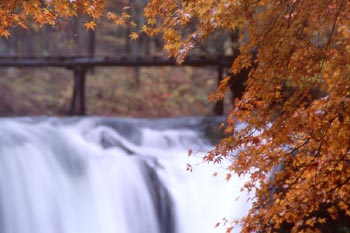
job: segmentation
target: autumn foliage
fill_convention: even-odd
[[[294,232],[330,232],[325,228],[336,222],[341,226],[349,227],[350,213],[350,2],[345,0],[256,0],[184,0],[180,1],[168,0],[151,0],[144,11],[148,22],[142,28],[142,32],[151,35],[162,34],[166,50],[181,62],[191,50],[217,30],[240,31],[239,55],[232,64],[232,71],[237,74],[244,69],[250,69],[246,91],[242,98],[236,101],[225,127],[227,136],[203,159],[217,163],[226,158],[233,163],[227,168],[229,178],[231,173],[250,177],[244,188],[254,193],[253,205],[247,216],[240,221],[242,232],[280,232],[284,230]],[[8,27],[16,25],[22,26],[29,17],[41,24],[54,22],[56,16],[71,17],[82,11],[94,18],[99,18],[103,7],[103,1],[41,1],[37,0],[21,1],[11,0],[0,4],[1,25],[0,32],[1,36],[8,36]],[[216,96],[221,96],[228,83],[226,78]],[[110,15],[111,20],[117,20],[116,16]]]
[[[350,208],[350,53],[350,2],[343,0],[320,1],[312,0],[279,0],[241,1],[237,0],[175,1],[152,0],[145,12],[149,22],[143,29],[149,33],[162,33],[166,44],[165,48],[181,62],[190,50],[216,30],[223,29],[240,31],[240,56],[233,62],[232,69],[236,74],[246,67],[250,69],[246,92],[241,99],[236,101],[234,108],[228,118],[226,129],[227,136],[204,159],[208,161],[218,162],[225,158],[233,162],[227,169],[231,173],[249,176],[250,180],[244,187],[255,194],[252,208],[249,213],[242,221],[242,232],[277,232],[284,228],[293,232],[309,232],[330,231],[324,228],[333,221],[337,221],[344,226],[349,226]],[[219,90],[225,90],[225,81]]]
[[[114,12],[105,12],[106,4],[107,4],[105,0],[31,0],[0,0],[0,36],[7,37],[10,35],[9,29],[12,27],[20,27],[28,29],[28,22],[35,22],[41,26],[45,25],[60,26],[62,22],[71,22],[74,17],[86,17],[80,22],[85,28],[93,30],[96,27],[98,23],[109,20],[115,22],[116,25],[134,24],[130,21],[130,17],[124,4],[116,6]]]

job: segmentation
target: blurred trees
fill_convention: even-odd
[[[0,3],[0,15],[3,19],[0,29],[0,56],[88,56],[94,54],[98,56],[130,56],[165,55],[163,51],[163,42],[159,36],[149,37],[143,32],[142,27],[146,22],[143,12],[148,2],[147,0],[129,0],[107,1],[102,0],[86,1],[55,1],[35,0],[25,1],[11,0]],[[200,46],[194,50],[193,54],[206,55],[227,55],[232,54],[232,47],[236,42],[232,42],[230,38],[231,32],[223,30],[214,33]],[[138,40],[130,40],[130,33],[138,33]],[[86,30],[88,27],[95,30]]]
[[[0,30],[9,32],[0,38],[0,56],[101,56],[138,57],[167,56],[163,50],[163,40],[159,37],[149,37],[141,31],[146,20],[142,13],[148,1],[142,0],[127,0],[105,1],[103,12],[100,18],[92,19],[92,13],[83,1],[42,1],[38,0],[22,1],[14,1],[0,2],[0,15],[12,12],[15,17],[25,14],[23,4],[31,4],[38,14],[45,13],[45,9],[49,9],[51,13],[45,22],[39,20],[45,20],[33,14],[25,15],[21,23],[3,24]],[[116,73],[115,69],[95,69],[95,72],[88,72],[87,87],[87,99],[88,105],[94,108],[88,108],[88,114],[120,115],[125,116],[171,116],[212,114],[212,105],[207,102],[207,95],[213,91],[216,85],[217,72],[215,68],[199,69],[195,71],[191,68],[173,71],[167,68],[159,69],[162,74],[152,68],[129,68]],[[69,108],[69,98],[71,97],[72,73],[55,69],[33,69],[28,72],[29,68],[21,70],[11,69],[1,69],[0,89],[4,100],[0,104],[2,108],[0,115],[29,114],[66,114]],[[201,47],[194,51],[195,54],[209,56],[227,54],[231,53],[229,33],[223,31],[217,33]],[[97,25],[93,30],[86,30],[86,24],[92,21]],[[162,84],[162,88],[150,91],[148,86],[153,84]],[[139,38],[135,40],[130,39],[130,33],[137,33]],[[68,7],[74,10],[65,15],[62,10]],[[61,3],[61,7],[56,8],[48,4]],[[128,109],[123,106],[129,103],[136,103]],[[104,1],[88,1],[93,4],[100,4]],[[53,84],[57,90],[48,92]],[[146,82],[142,77],[150,78]],[[103,92],[109,88],[113,90]]]
[[[0,30],[4,35],[0,38],[0,56],[20,56],[24,57],[39,56],[106,56],[129,57],[140,57],[167,56],[163,49],[164,44],[160,36],[149,37],[142,31],[142,27],[146,22],[143,12],[148,1],[142,0],[89,1],[92,5],[83,5],[88,1],[45,1],[41,0],[21,1],[0,2],[0,13],[12,23],[1,25]],[[232,43],[229,31],[223,30],[213,34],[204,44],[194,50],[192,54],[209,56],[226,55],[232,54]],[[143,84],[141,75],[150,73],[143,68],[129,68],[125,74],[131,79],[132,85],[138,86]],[[50,76],[48,83],[56,83],[59,90],[61,83],[55,81],[56,71],[52,72],[47,69],[42,69],[42,72],[34,71],[38,76]],[[12,114],[18,112],[25,115],[25,112],[38,114],[41,110],[30,111],[30,102],[36,102],[35,97],[27,93],[28,106],[26,107],[27,111],[12,110],[4,114]],[[21,87],[9,82],[6,74],[9,73],[12,78],[13,68],[4,72],[0,70],[3,77],[4,85],[16,89]],[[202,83],[196,82],[197,87],[203,87],[207,94],[212,88],[207,85],[208,81],[204,78]],[[215,87],[215,81],[217,77],[216,68],[208,68],[207,74],[212,75],[213,82],[211,86]],[[27,71],[16,71],[18,77],[27,77]],[[99,110],[103,115],[106,111],[126,115],[118,110]],[[211,104],[205,104],[208,109],[202,114],[210,114],[212,110]],[[186,70],[185,77],[192,77],[196,72]],[[135,32],[138,36],[138,40],[131,40],[130,35]],[[104,88],[96,82],[96,85],[88,85],[89,88]],[[52,111],[48,114],[61,114],[67,110]],[[199,114],[199,112],[191,113],[191,108],[183,107],[188,109],[188,114]],[[27,9],[33,10],[31,14],[24,14]],[[44,81],[39,86],[45,91]],[[110,100],[117,101],[115,96],[110,96]],[[195,96],[197,92],[187,87]],[[100,101],[110,102],[104,98],[99,98]],[[104,7],[92,7],[95,3]],[[170,71],[163,76],[172,76]],[[42,95],[46,92],[42,91],[35,95]],[[10,21],[9,11],[14,18]],[[96,76],[100,75],[106,72],[97,72]],[[97,99],[88,102],[96,104]],[[186,113],[181,110],[174,114]],[[171,111],[165,111],[167,115],[171,115]],[[47,18],[39,17],[43,13]],[[90,26],[95,30],[86,30]],[[112,105],[108,104],[109,108],[115,109]],[[63,10],[68,8],[72,9],[67,12]],[[95,76],[89,71],[88,76]],[[119,77],[125,75],[117,72]],[[16,106],[16,102],[14,98],[12,103]],[[229,71],[224,69],[224,75]],[[60,108],[68,109],[66,105]],[[54,105],[61,102],[55,101]],[[90,9],[97,9],[95,12]],[[20,21],[15,17],[20,17]],[[179,107],[179,103],[174,105]],[[59,108],[55,105],[54,109]]]

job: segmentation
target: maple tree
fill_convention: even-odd
[[[145,12],[148,21],[143,30],[150,35],[162,33],[165,43],[165,49],[181,62],[190,51],[212,33],[220,29],[240,31],[239,46],[239,55],[232,64],[232,71],[236,74],[245,69],[250,70],[245,93],[242,98],[236,101],[233,109],[229,116],[225,130],[227,135],[204,159],[215,163],[225,159],[230,160],[228,179],[232,173],[251,177],[243,188],[254,193],[253,205],[247,216],[241,220],[242,232],[277,232],[284,228],[294,232],[319,232],[333,221],[338,221],[349,226],[350,208],[350,47],[350,2],[343,0],[318,1],[314,0],[260,0],[256,1],[226,0],[171,1],[153,0],[149,4]],[[221,98],[229,83],[229,77],[223,80],[215,96]]]
[[[10,35],[9,28],[18,26],[28,30],[28,22],[32,21],[42,26],[44,25],[59,26],[62,21],[70,21],[72,18],[85,16],[87,19],[81,22],[85,28],[92,30],[104,19],[114,21],[116,25],[121,25],[130,24],[134,27],[134,23],[130,21],[130,16],[127,12],[127,7],[123,6],[119,6],[119,15],[115,12],[105,12],[106,4],[106,0],[0,0],[0,36],[9,37]]]
[[[235,75],[244,70],[250,70],[244,95],[236,101],[225,126],[226,137],[203,159],[216,163],[225,159],[231,161],[231,165],[227,168],[229,180],[232,173],[251,178],[243,187],[254,194],[252,207],[247,215],[238,222],[242,227],[242,232],[279,232],[284,229],[293,232],[321,232],[334,221],[349,227],[350,207],[350,56],[350,2],[345,0],[328,0],[324,1],[312,0],[181,0],[151,0],[146,7],[144,13],[147,20],[141,31],[151,36],[161,34],[164,40],[166,50],[181,62],[190,51],[217,30],[240,31],[239,54],[232,64],[232,70]],[[105,2],[101,0],[88,1],[84,0],[58,1],[30,0],[24,1],[10,0],[0,2],[0,35],[7,37],[9,28],[18,25],[25,28],[25,20],[33,20],[40,24],[57,24],[58,20],[76,16],[81,13],[90,16],[92,20],[84,25],[88,28],[94,28],[96,22],[102,16]],[[107,18],[114,20],[117,25],[123,24],[129,18],[129,14],[120,15],[106,13]],[[213,98],[222,98],[229,84],[229,76],[222,82]],[[137,34],[132,34],[130,38],[137,38]]]

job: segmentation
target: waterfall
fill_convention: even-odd
[[[204,138],[203,125],[213,121],[202,118],[164,119],[153,120],[106,118],[4,118],[0,120],[0,232],[5,233],[194,233],[225,232],[225,228],[213,228],[224,217],[228,218],[244,216],[249,207],[244,198],[235,201],[243,181],[237,178],[227,183],[222,176],[217,178],[212,175],[215,171],[224,173],[224,163],[217,166],[202,163],[201,156],[212,147],[208,139]],[[186,163],[192,164],[193,172],[186,171]],[[188,157],[188,149],[195,151],[195,155]]]

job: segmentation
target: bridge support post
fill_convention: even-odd
[[[214,114],[219,115],[223,115],[224,113],[224,99],[220,99],[222,100],[217,100],[214,107]],[[218,72],[217,87],[219,86],[221,81],[222,81],[223,77],[223,72],[224,68],[223,66],[219,66],[218,68]]]
[[[86,70],[84,67],[80,66],[75,66],[74,68],[73,66],[74,78],[74,83],[72,96],[70,108],[69,113],[71,115],[85,115],[86,111],[85,102],[85,86],[86,74]]]

